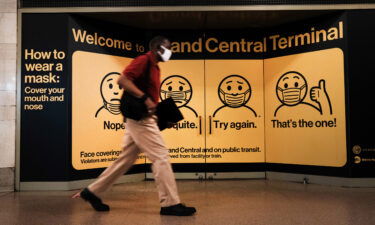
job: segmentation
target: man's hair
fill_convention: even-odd
[[[158,36],[154,37],[149,43],[149,46],[150,50],[158,48],[158,46],[160,46],[165,40],[169,40],[165,37],[163,36]]]

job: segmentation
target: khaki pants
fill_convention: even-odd
[[[144,153],[152,163],[152,169],[159,195],[160,203],[162,207],[174,205],[180,203],[174,175],[169,160],[168,150],[166,148],[159,129],[156,122],[156,117],[149,117],[139,121],[127,119],[126,126],[126,130],[123,142],[123,150],[118,159],[111,164],[98,178],[95,182],[89,185],[88,189],[95,194],[97,194],[106,190],[122,175],[132,166],[140,152]]]

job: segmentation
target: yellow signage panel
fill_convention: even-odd
[[[263,84],[263,60],[206,60],[205,64],[206,92],[206,115],[207,127],[206,131],[207,139],[206,145],[207,157],[207,163],[248,163],[265,162],[264,135],[264,107]]]
[[[344,77],[344,60],[342,51],[338,48],[261,60],[175,60],[158,64],[161,68],[161,82],[160,99],[172,97],[184,116],[184,120],[162,132],[173,163],[255,163],[262,162],[307,165],[330,166],[343,166],[346,162],[346,143]],[[76,51],[73,56],[72,95],[72,155],[74,169],[87,169],[105,167],[115,159],[121,151],[121,142],[125,129],[119,109],[119,100],[122,91],[116,83],[120,73],[132,59],[95,53]],[[144,163],[144,157],[140,156],[136,163]]]
[[[125,130],[125,126],[123,122],[123,118],[120,112],[120,99],[122,94],[122,90],[116,82],[125,67],[133,59],[129,58],[81,51],[77,51],[73,53],[72,64],[72,163],[74,168],[78,170],[98,168],[106,167],[116,159],[122,150],[122,140]],[[139,157],[135,164],[144,163],[143,155]]]
[[[205,163],[205,157],[204,148],[205,144],[204,133],[205,128],[204,123],[204,60],[172,60],[165,63],[159,63],[161,70],[161,79],[160,96],[161,100],[172,97],[184,117],[184,119],[168,129],[162,131],[163,138],[164,138],[170,154],[171,162],[176,163]]]
[[[345,94],[344,89],[344,55],[340,48],[331,49],[299,54],[273,58],[265,60],[265,101],[266,117],[265,121],[266,133],[266,163],[277,163],[307,165],[342,167],[346,162]]]

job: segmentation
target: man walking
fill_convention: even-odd
[[[168,151],[162,138],[161,133],[157,125],[157,119],[154,114],[159,100],[160,76],[160,70],[158,66],[158,62],[164,62],[168,61],[172,53],[170,49],[171,45],[168,39],[162,36],[158,36],[149,41],[150,51],[136,58],[127,66],[118,80],[118,84],[128,93],[144,101],[148,111],[148,116],[138,121],[132,119],[126,118],[126,130],[123,145],[123,151],[117,160],[112,164],[99,176],[97,180],[84,189],[79,195],[91,204],[94,209],[98,211],[109,211],[109,206],[103,203],[97,195],[106,190],[122,175],[132,166],[140,152],[144,153],[152,163],[152,169],[158,191],[161,206],[160,215],[190,216],[196,212],[195,207],[187,207],[180,202],[175,180],[171,165],[169,161]]]

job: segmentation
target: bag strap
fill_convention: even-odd
[[[145,77],[148,83],[147,84],[148,88],[149,87],[151,86],[150,82],[151,78],[151,60],[149,56],[147,55],[146,54],[147,58],[147,64],[144,77]]]
[[[147,56],[147,64],[146,71],[144,72],[148,73],[146,75],[149,81],[151,77],[151,60],[149,56]]]
[[[137,80],[141,82],[145,82],[148,89],[151,85],[150,79],[151,75],[151,60],[148,55],[144,54],[147,58],[147,62],[145,70],[143,72],[142,76],[137,79]],[[146,90],[141,90],[144,91]],[[126,92],[125,90],[124,93]],[[148,94],[147,92],[146,94]]]

